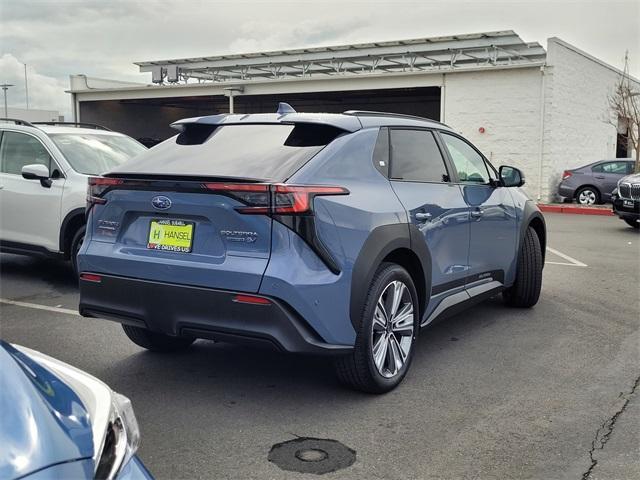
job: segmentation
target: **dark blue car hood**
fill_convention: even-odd
[[[58,377],[33,360],[4,341],[0,341],[0,479],[14,479],[55,464],[93,457],[92,431],[88,413],[77,394]],[[94,472],[88,472],[90,478]]]

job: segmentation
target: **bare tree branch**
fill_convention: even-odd
[[[640,172],[640,88],[634,83],[632,83],[629,73],[628,60],[628,53],[625,57],[625,67],[619,81],[616,85],[613,92],[609,97],[609,105],[611,113],[610,122],[619,130],[622,123],[626,128],[626,132],[625,136],[628,143],[635,152],[635,172]]]

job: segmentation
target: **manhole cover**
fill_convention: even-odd
[[[268,460],[284,470],[302,473],[309,473],[321,475],[326,473],[333,472],[350,466],[356,461],[356,452],[336,440],[311,438],[306,438],[299,438],[274,445],[268,454]]]

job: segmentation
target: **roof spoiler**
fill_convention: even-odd
[[[180,132],[185,131],[188,125],[206,125],[211,126],[232,125],[265,124],[307,124],[328,125],[349,132],[355,132],[363,127],[357,116],[325,113],[301,113],[297,112],[288,103],[280,103],[276,113],[242,114],[220,114],[208,116],[188,118],[173,122],[170,126]]]

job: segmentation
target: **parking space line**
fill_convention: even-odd
[[[70,315],[80,316],[79,311],[64,308],[32,303],[5,299],[0,298],[0,303],[3,304],[48,311]],[[565,254],[557,250],[550,247],[546,247],[546,250],[566,260],[571,263],[561,262],[545,261],[545,264],[549,264],[569,266],[587,267],[588,265]]]
[[[566,260],[571,263],[559,262],[545,261],[546,264],[550,264],[570,266],[587,267],[588,265],[575,259],[572,257],[550,247],[546,247],[546,250]]]
[[[42,310],[71,315],[79,316],[79,312],[75,310],[38,304],[23,302],[0,298],[0,303],[3,304],[18,306],[22,307]]]

